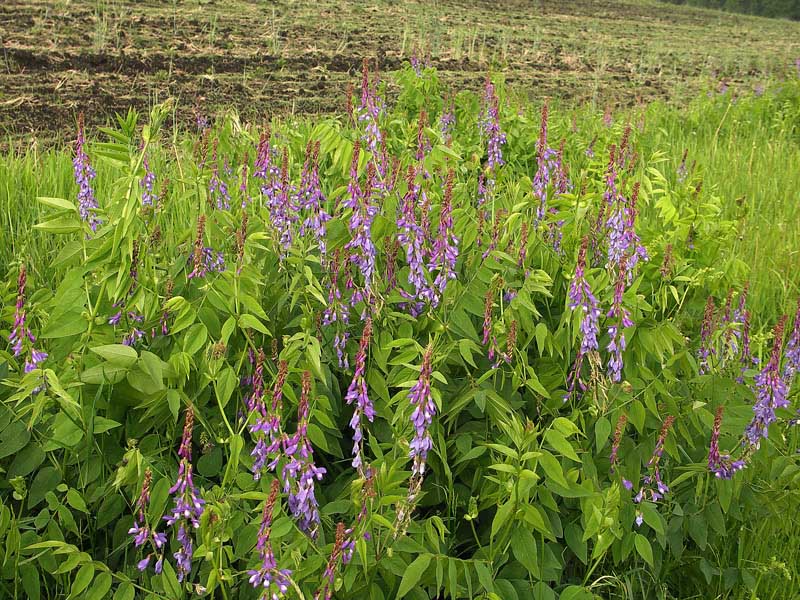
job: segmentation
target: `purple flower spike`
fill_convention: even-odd
[[[795,376],[800,369],[800,299],[797,300],[797,308],[794,316],[793,327],[786,345],[785,354],[785,363],[783,373],[784,380],[786,381],[788,387],[790,388]]]
[[[276,468],[286,443],[287,438],[282,429],[281,416],[283,389],[288,373],[288,364],[286,360],[280,360],[278,367],[278,371],[272,394],[271,408],[268,410],[262,398],[253,400],[254,410],[256,414],[256,420],[249,428],[251,433],[256,439],[256,445],[251,455],[255,459],[252,468],[254,480],[259,480],[264,469],[272,470]],[[263,362],[264,358],[263,351],[259,351],[257,360]]]
[[[274,554],[270,539],[273,511],[278,498],[279,488],[279,483],[277,479],[272,481],[269,495],[264,507],[256,546],[259,552],[260,563],[258,569],[252,569],[248,571],[249,581],[254,588],[262,590],[261,600],[278,600],[284,597],[288,590],[291,580],[292,571],[288,569],[279,569]]]
[[[615,429],[610,458],[610,472],[614,474],[618,459],[618,453],[621,440],[627,421],[627,417],[624,413],[619,416]]]
[[[323,575],[323,581],[320,587],[313,596],[314,600],[331,600],[334,590],[334,584],[336,573],[340,564],[343,563],[346,539],[346,530],[343,523],[339,522],[337,525],[334,544]]]
[[[357,470],[360,477],[364,476],[363,442],[364,436],[362,425],[362,417],[366,417],[369,422],[373,421],[375,414],[374,407],[368,396],[367,386],[365,378],[366,362],[366,354],[372,333],[372,318],[367,318],[359,345],[353,379],[346,393],[345,400],[348,405],[355,405],[354,413],[349,424],[354,431],[353,438],[354,444],[352,465]]]
[[[434,284],[439,294],[443,295],[448,282],[456,277],[455,268],[459,251],[458,246],[459,241],[453,232],[452,203],[452,192],[454,176],[454,170],[450,168],[445,184],[445,188],[441,206],[438,230],[438,236],[434,243],[429,265],[429,269],[438,269]]]
[[[708,465],[709,470],[714,473],[717,478],[726,479],[731,479],[736,472],[744,468],[745,464],[745,460],[732,460],[729,454],[720,455],[718,442],[721,428],[724,407],[719,405],[716,411],[709,450]]]
[[[607,314],[608,318],[613,320],[608,329],[610,339],[607,349],[610,355],[608,367],[610,379],[614,382],[620,382],[623,366],[622,354],[626,348],[626,340],[623,328],[633,326],[629,311],[622,306],[622,299],[625,286],[626,260],[624,256],[619,268],[612,307]]]
[[[758,450],[761,440],[768,437],[769,426],[777,420],[775,410],[789,406],[787,384],[781,374],[780,369],[784,330],[787,318],[783,315],[774,329],[774,344],[769,362],[755,378],[757,400],[753,408],[755,415],[745,430],[746,441],[749,445],[751,450]]]
[[[288,503],[291,513],[298,522],[298,527],[313,539],[317,538],[320,518],[315,492],[315,480],[321,480],[327,470],[315,466],[313,460],[313,448],[308,438],[307,432],[309,411],[309,400],[311,389],[311,373],[306,370],[303,374],[301,396],[298,408],[298,425],[297,432],[287,440],[285,453],[289,460],[283,468],[284,491],[289,493]]]
[[[306,151],[306,161],[304,165],[300,184],[294,204],[300,209],[305,210],[308,215],[300,227],[300,236],[305,235],[308,230],[312,232],[322,255],[326,254],[327,249],[326,242],[326,223],[332,218],[325,210],[326,199],[322,191],[318,168],[320,145],[319,140],[314,144],[309,141]]]
[[[647,473],[643,476],[641,486],[639,491],[634,498],[634,502],[638,504],[646,500],[656,502],[662,499],[669,492],[669,488],[663,481],[661,476],[659,463],[663,453],[665,440],[675,420],[674,416],[670,415],[665,419],[660,433],[651,457],[647,464]],[[637,511],[637,516],[636,520],[637,526],[641,525],[643,519],[641,511]]]
[[[140,183],[142,198],[142,206],[153,206],[158,198],[156,194],[153,191],[156,177],[150,166],[149,162],[146,157],[143,160],[143,165],[145,170],[145,174]]]
[[[383,110],[383,101],[377,93],[377,89],[379,80],[377,73],[372,84],[370,81],[368,59],[364,57],[362,68],[362,91],[361,104],[358,110],[358,121],[365,123],[365,132],[363,138],[372,154],[376,157],[384,139],[379,126],[379,122],[382,116]]]
[[[166,535],[150,528],[146,519],[146,510],[150,500],[150,486],[152,478],[152,471],[147,467],[139,497],[136,504],[136,511],[134,517],[134,525],[128,532],[133,538],[135,547],[139,548],[148,543],[152,551],[136,565],[140,571],[144,571],[149,565],[152,556],[156,556],[155,572],[159,574],[163,560],[163,551],[167,541]]]
[[[193,480],[193,466],[191,460],[191,449],[194,415],[191,405],[186,409],[184,426],[182,439],[178,454],[181,459],[176,483],[169,490],[174,497],[174,506],[170,514],[163,517],[169,527],[177,527],[176,538],[179,544],[179,549],[173,555],[176,560],[178,581],[183,582],[191,570],[191,562],[193,555],[193,546],[190,531],[199,527],[199,520],[204,511],[205,501],[200,497],[198,489]]]
[[[487,165],[489,170],[493,176],[499,166],[505,164],[503,158],[502,151],[502,147],[507,141],[506,134],[502,132],[499,120],[499,101],[495,92],[495,88],[488,76],[486,79],[483,101],[483,107],[479,123],[482,132],[487,142]]]
[[[98,205],[91,182],[96,176],[96,172],[92,167],[85,149],[86,143],[83,112],[78,116],[78,133],[76,143],[75,157],[73,163],[75,181],[79,187],[78,198],[79,212],[82,220],[87,222],[94,233],[101,222],[94,212],[98,209]]]
[[[27,280],[27,271],[25,265],[21,265],[18,278],[18,288],[15,308],[14,323],[8,340],[12,343],[14,356],[18,356],[22,353],[25,341],[35,342],[35,338],[29,328],[26,321],[25,298],[25,288]]]

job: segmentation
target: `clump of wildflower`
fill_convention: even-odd
[[[143,160],[143,165],[145,172],[145,176],[140,180],[140,185],[142,197],[142,206],[153,206],[158,197],[153,191],[155,180],[156,179],[155,174],[151,168],[147,156]]]
[[[179,549],[173,555],[176,560],[178,581],[182,583],[191,570],[191,563],[193,555],[193,546],[190,531],[199,527],[199,520],[204,511],[205,501],[200,497],[198,489],[193,480],[193,471],[191,445],[194,420],[194,412],[191,406],[186,409],[185,422],[181,444],[178,453],[180,460],[179,469],[176,484],[168,490],[174,497],[174,506],[170,514],[163,517],[166,521],[168,526],[173,527],[177,524],[177,533],[176,538],[179,544]]]
[[[250,585],[257,589],[262,588],[260,600],[277,600],[285,596],[289,586],[292,571],[288,569],[279,569],[274,554],[270,538],[274,507],[278,501],[279,485],[277,479],[272,481],[269,495],[263,509],[257,541],[257,546],[260,561],[258,569],[252,569],[248,571]]]
[[[254,479],[259,480],[265,467],[271,470],[276,468],[281,455],[281,446],[285,441],[286,437],[282,431],[281,416],[283,389],[288,373],[288,364],[286,360],[281,360],[278,365],[278,371],[272,394],[272,401],[269,410],[263,400],[263,396],[254,398],[253,403],[255,407],[256,420],[249,428],[252,435],[257,436],[256,444],[251,454],[254,459],[252,470]]]
[[[356,361],[353,378],[348,388],[345,398],[347,405],[354,405],[354,411],[350,423],[353,433],[353,457],[352,465],[358,472],[360,477],[364,475],[363,441],[364,437],[362,417],[366,417],[369,422],[373,421],[375,414],[373,403],[369,398],[365,377],[366,367],[366,355],[372,333],[372,320],[369,316],[366,320],[355,361]]]
[[[204,246],[204,236],[206,219],[205,215],[198,216],[197,231],[193,251],[191,258],[193,268],[191,272],[187,275],[187,279],[198,278],[204,278],[208,272],[221,272],[225,270],[225,264],[223,252],[218,252],[209,247]]]
[[[800,368],[800,297],[797,302],[797,308],[794,316],[793,327],[790,333],[786,346],[784,355],[785,361],[783,372],[783,377],[790,388],[795,376]]]
[[[358,121],[365,123],[365,133],[363,138],[373,155],[377,155],[379,148],[383,142],[383,138],[380,130],[379,123],[383,110],[383,101],[377,93],[378,81],[377,72],[373,82],[370,82],[370,77],[368,59],[364,58],[362,65],[362,87],[361,104],[358,110]]]
[[[412,474],[409,483],[408,495],[403,505],[398,508],[395,536],[404,533],[414,507],[416,504],[421,487],[427,462],[427,456],[433,444],[429,429],[436,411],[436,406],[433,400],[431,384],[433,346],[429,345],[424,353],[419,378],[409,391],[409,401],[413,408],[411,419],[414,429],[414,436],[411,442],[409,455],[412,460]]]
[[[362,192],[359,197],[357,206],[351,206],[352,211],[348,224],[352,237],[351,241],[346,244],[345,248],[350,252],[349,257],[351,262],[357,266],[363,277],[364,283],[363,297],[371,298],[373,281],[375,272],[376,248],[372,238],[372,225],[379,209],[373,198],[373,192],[376,182],[376,172],[374,162],[369,162],[367,169],[367,178]],[[360,297],[360,296],[353,298],[353,305]]]
[[[442,138],[447,146],[452,142],[452,131],[454,130],[456,123],[456,119],[454,105],[451,98],[449,102],[445,102],[446,105],[441,114],[439,120],[439,127]]]
[[[640,490],[634,498],[634,502],[640,503],[644,500],[648,500],[656,502],[664,497],[669,491],[668,486],[663,482],[660,471],[660,460],[662,456],[664,448],[664,444],[670,429],[674,422],[675,418],[670,415],[665,419],[660,433],[651,457],[647,464],[647,473],[643,476]],[[636,516],[636,523],[638,527],[643,523],[643,513],[638,509]]]
[[[627,421],[627,417],[623,412],[619,417],[616,424],[610,456],[610,473],[614,473],[618,462],[618,453],[622,437]]]
[[[775,410],[789,406],[787,385],[780,371],[783,343],[783,337],[786,320],[785,314],[778,322],[774,330],[774,343],[769,362],[755,378],[756,393],[757,399],[753,407],[754,417],[745,430],[746,441],[753,450],[758,450],[761,440],[768,437],[769,426],[777,420]]]
[[[25,340],[29,340],[33,344],[35,337],[28,326],[27,321],[27,313],[25,309],[25,290],[27,279],[27,270],[24,264],[19,269],[17,294],[14,318],[14,323],[8,340],[12,343],[14,356],[19,356],[23,351]]]
[[[663,258],[661,266],[659,271],[662,277],[666,278],[671,274],[674,264],[673,245],[668,243],[665,249]]]
[[[431,257],[428,265],[430,269],[439,269],[433,284],[440,294],[444,294],[448,281],[456,278],[455,268],[458,255],[458,239],[455,235],[453,229],[452,204],[452,194],[454,175],[454,169],[449,169],[447,177],[440,212],[440,217],[438,227],[438,236],[434,242]]]
[[[152,549],[145,558],[137,563],[137,568],[143,572],[148,566],[154,554],[157,558],[154,567],[155,573],[161,573],[163,564],[163,549],[167,541],[166,535],[155,531],[147,525],[146,512],[150,499],[150,486],[152,478],[152,471],[147,467],[144,477],[140,494],[135,505],[134,520],[134,526],[127,532],[134,538],[134,545],[138,548],[149,542]]]
[[[688,153],[688,149],[685,149],[683,153],[681,161],[677,169],[677,178],[678,182],[682,183],[685,181],[688,174],[688,170],[686,162]]]
[[[580,307],[582,314],[580,325],[581,342],[575,362],[567,379],[567,392],[564,397],[564,401],[569,400],[579,384],[582,390],[584,385],[580,381],[580,376],[585,356],[590,352],[597,352],[599,348],[598,340],[600,311],[598,302],[585,276],[588,237],[584,237],[580,248],[574,276],[571,283],[568,296],[570,309],[574,310]]]
[[[736,472],[744,468],[745,464],[745,460],[732,460],[729,454],[720,454],[718,441],[720,434],[724,408],[722,405],[718,405],[716,411],[709,450],[708,465],[709,470],[718,478],[723,479],[731,479]]]
[[[502,147],[507,141],[506,135],[501,129],[499,119],[499,101],[495,91],[495,88],[488,76],[485,83],[482,112],[480,118],[479,124],[482,132],[487,142],[487,166],[493,178],[497,168],[505,164],[503,158],[502,151]]]
[[[623,365],[622,353],[626,348],[626,340],[623,328],[633,326],[629,311],[622,305],[622,298],[625,286],[625,258],[623,257],[618,273],[612,306],[606,316],[613,321],[608,328],[608,332],[610,339],[607,349],[610,354],[608,366],[610,381],[620,382]]]
[[[280,173],[280,178],[267,197],[267,201],[271,224],[277,234],[279,246],[281,250],[281,257],[285,257],[285,253],[291,247],[293,240],[293,234],[292,225],[297,219],[296,207],[291,203],[294,192],[289,180],[289,165],[288,150],[284,148]]]
[[[94,233],[101,222],[94,212],[99,208],[91,182],[96,176],[96,172],[92,167],[85,149],[86,142],[83,113],[80,113],[78,119],[78,129],[75,154],[73,161],[74,178],[79,187],[78,198],[79,213],[82,220],[87,222]]]
[[[485,345],[489,343],[492,329],[492,312],[494,291],[492,286],[490,286],[486,293],[484,301],[484,309],[483,332],[482,344]]]
[[[340,368],[344,369],[348,368],[349,364],[345,348],[349,333],[343,329],[349,322],[349,305],[343,301],[338,282],[342,262],[340,249],[336,249],[333,253],[333,257],[329,262],[331,272],[328,293],[328,305],[324,311],[321,320],[323,325],[328,325],[338,321],[343,326],[336,333],[334,339],[334,348],[337,354],[338,363]]]
[[[532,185],[534,197],[538,199],[538,203],[534,227],[538,227],[545,218],[547,211],[548,190],[552,188],[559,193],[566,193],[571,186],[563,166],[563,151],[557,151],[550,147],[547,142],[548,128],[548,116],[549,112],[548,105],[544,104],[542,108],[540,134],[537,143],[537,171],[533,178]]]
[[[327,251],[326,236],[326,223],[332,218],[325,210],[326,199],[322,190],[319,175],[319,160],[320,142],[313,143],[309,141],[306,151],[306,159],[301,177],[301,181],[295,201],[298,208],[306,210],[309,214],[300,226],[300,235],[304,235],[308,230],[313,233],[321,254],[325,255]]]
[[[288,461],[283,468],[284,492],[289,493],[288,502],[289,508],[293,516],[298,522],[298,527],[313,539],[317,537],[320,518],[315,492],[315,480],[321,480],[327,469],[313,465],[313,448],[308,438],[309,399],[311,390],[311,375],[309,371],[304,371],[302,379],[301,397],[298,407],[298,421],[297,432],[287,440],[285,451]]]
[[[703,321],[701,327],[701,342],[698,350],[699,366],[699,374],[704,374],[709,372],[710,368],[709,360],[711,356],[715,351],[712,345],[711,337],[714,329],[715,305],[713,297],[709,296],[705,307]]]
[[[343,550],[346,539],[346,531],[343,522],[338,522],[336,530],[334,544],[323,575],[323,581],[320,587],[314,594],[314,600],[331,600],[334,590],[334,582],[336,573],[340,564],[344,562]]]
[[[217,153],[218,145],[218,141],[215,139],[213,144],[212,157],[213,164],[211,177],[208,184],[209,202],[213,203],[218,210],[228,210],[230,207],[230,194],[227,185],[219,176],[219,169]]]

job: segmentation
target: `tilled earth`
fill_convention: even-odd
[[[662,98],[681,103],[720,81],[749,90],[766,77],[788,74],[800,52],[800,24],[717,13],[641,0],[458,1],[410,2],[335,0],[287,0],[276,2],[233,0],[4,0],[0,5],[0,130],[18,138],[33,133],[46,138],[71,137],[77,113],[83,111],[91,124],[103,123],[132,106],[141,110],[169,96],[178,98],[178,119],[188,121],[197,107],[208,115],[233,107],[246,119],[278,113],[309,114],[342,110],[347,83],[357,84],[362,57],[376,58],[384,73],[399,68],[416,47],[427,54],[443,80],[455,89],[477,88],[489,70],[501,70],[513,88],[534,98],[552,97],[594,102],[603,107]]]

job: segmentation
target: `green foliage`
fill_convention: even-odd
[[[308,142],[320,142],[320,176],[327,199],[326,254],[310,231],[283,246],[273,208],[265,202],[253,160],[261,131],[226,118],[205,134],[163,139],[160,126],[168,107],[158,105],[143,128],[132,111],[87,150],[97,167],[96,190],[103,224],[94,234],[79,217],[69,176],[69,154],[60,151],[29,171],[42,182],[26,200],[39,226],[24,239],[37,252],[13,256],[1,297],[4,334],[14,326],[18,263],[30,268],[25,304],[29,324],[50,357],[31,373],[7,348],[0,351],[0,464],[6,473],[0,497],[1,591],[7,597],[176,598],[193,596],[255,598],[247,570],[258,568],[258,528],[275,472],[252,478],[255,411],[246,410],[256,355],[263,350],[265,387],[271,389],[285,360],[282,424],[294,432],[304,372],[312,378],[307,429],[316,462],[328,471],[316,487],[321,519],[317,540],[301,531],[282,493],[274,513],[270,540],[280,567],[293,570],[289,597],[312,598],[321,584],[338,522],[356,530],[351,563],[336,568],[332,589],[339,598],[583,598],[759,594],[781,589],[785,575],[797,580],[797,563],[732,557],[736,541],[786,536],[774,513],[796,514],[798,481],[796,431],[776,425],[749,468],[731,481],[717,481],[705,468],[714,407],[728,408],[721,444],[731,449],[752,413],[753,391],[722,368],[700,376],[695,356],[702,312],[709,293],[721,302],[730,287],[741,289],[749,269],[734,251],[739,230],[714,182],[675,179],[676,156],[647,145],[659,136],[588,117],[574,132],[569,119],[550,119],[550,141],[562,139],[572,189],[561,193],[546,185],[548,213],[538,228],[534,223],[539,201],[533,190],[540,120],[535,107],[499,103],[506,164],[497,169],[495,192],[482,207],[477,205],[479,179],[487,174],[484,139],[477,125],[482,101],[467,93],[454,98],[456,121],[451,140],[438,126],[445,103],[434,70],[399,72],[397,105],[380,119],[389,157],[397,160],[396,181],[378,204],[370,240],[377,245],[375,277],[367,281],[346,261],[338,281],[330,258],[353,243],[347,187],[355,143],[365,133],[362,121],[273,122],[271,140],[286,156],[287,179],[298,185]],[[636,269],[621,301],[632,317],[620,383],[606,375],[609,319],[615,285],[603,255],[585,271],[603,310],[600,347],[580,374],[587,390],[563,400],[579,343],[581,312],[569,309],[568,291],[582,238],[590,236],[604,195],[611,147],[626,134],[638,160],[618,183],[627,197],[639,182],[640,234],[650,258]],[[430,144],[420,165],[427,175],[409,179],[427,193],[422,213],[437,232],[451,179],[454,232],[460,243],[455,275],[436,304],[409,315],[409,269],[404,250],[391,251],[401,231],[396,219],[410,186],[403,174],[415,162],[419,135]],[[194,475],[206,504],[196,532],[193,570],[181,583],[171,555],[180,545],[171,533],[161,574],[136,569],[143,555],[129,536],[145,472],[153,473],[145,521],[162,532],[178,467],[177,452],[186,407],[195,410]],[[374,325],[363,374],[376,415],[366,426],[364,452],[374,472],[374,498],[351,462],[353,407],[345,400],[367,314]],[[435,409],[425,479],[414,480],[408,446],[414,435],[409,391],[421,377],[430,347],[430,382]],[[671,492],[658,502],[633,502],[666,417],[676,417],[659,466]],[[350,294],[345,275],[373,293],[370,302],[354,300],[349,323],[323,319],[338,290]],[[197,246],[223,252],[227,268],[192,278]],[[231,210],[217,210],[208,186],[216,170],[231,190]],[[361,185],[382,160],[379,149],[361,152],[356,168]],[[159,200],[151,207],[141,202],[146,158],[155,175]],[[340,366],[334,338],[347,333],[350,367]],[[766,336],[758,331],[752,345],[765,358]],[[614,426],[623,414],[630,424],[617,440]],[[616,438],[620,460],[612,473],[609,457]],[[413,512],[407,527],[398,526],[400,509]],[[759,324],[775,321],[763,302]],[[422,485],[419,495],[406,499],[416,480]],[[797,115],[796,94],[784,104]],[[553,231],[564,236],[554,249]],[[195,241],[201,216],[206,227]]]

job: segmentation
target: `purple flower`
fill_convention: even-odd
[[[262,588],[262,599],[277,600],[285,596],[289,586],[292,571],[288,569],[279,569],[275,558],[270,539],[273,510],[278,498],[279,484],[277,480],[273,480],[270,489],[270,494],[264,506],[257,542],[257,548],[259,552],[260,563],[258,569],[252,569],[248,571],[250,585],[257,589]]]
[[[275,469],[280,458],[282,447],[285,447],[286,437],[282,430],[281,416],[283,389],[288,373],[288,364],[286,360],[280,360],[278,367],[278,371],[272,394],[272,401],[269,411],[263,401],[263,394],[258,398],[253,399],[254,409],[256,416],[255,422],[249,426],[250,431],[256,438],[256,445],[251,455],[254,459],[252,470],[255,481],[259,479],[265,467],[271,470]],[[257,360],[264,361],[263,352],[259,352]]]
[[[315,466],[313,460],[313,448],[308,438],[307,433],[311,384],[311,375],[309,371],[303,371],[301,398],[298,407],[298,423],[297,432],[287,440],[285,452],[288,460],[283,469],[284,491],[289,493],[288,503],[291,513],[298,522],[298,527],[313,539],[317,537],[320,518],[315,492],[315,480],[321,480],[327,470]]]
[[[687,165],[686,162],[688,153],[688,149],[685,149],[683,153],[682,159],[677,169],[677,178],[678,182],[682,183],[686,180],[688,173]]]
[[[662,481],[659,464],[664,448],[664,444],[669,431],[674,422],[675,418],[670,415],[665,419],[660,433],[651,457],[647,464],[647,472],[642,478],[642,483],[639,491],[634,498],[634,502],[638,504],[645,500],[656,502],[660,500],[669,492],[669,487]],[[643,521],[641,511],[637,511],[636,523],[639,527]]]
[[[133,537],[135,547],[139,548],[148,542],[153,551],[138,563],[137,568],[143,572],[148,566],[153,554],[157,555],[156,573],[160,572],[163,559],[163,552],[167,539],[165,533],[159,533],[149,527],[146,517],[146,510],[150,500],[150,486],[152,478],[152,471],[147,467],[140,494],[137,500],[133,527],[127,532]]]
[[[440,211],[440,216],[438,228],[438,236],[434,242],[430,260],[428,265],[430,269],[439,269],[433,284],[440,294],[444,294],[448,281],[456,278],[455,268],[459,251],[458,246],[459,241],[453,232],[454,228],[452,214],[452,193],[454,174],[454,170],[450,169],[446,180],[443,198]]]
[[[548,119],[548,107],[546,103],[542,109],[540,135],[537,144],[537,171],[533,178],[532,185],[534,197],[538,199],[537,213],[534,222],[534,227],[538,227],[545,218],[548,211],[547,207],[548,191],[551,188],[559,194],[567,193],[572,187],[563,165],[563,150],[557,151],[549,147],[547,143]],[[560,227],[560,223],[553,223],[551,235],[554,241],[561,239],[559,233],[555,229]]]
[[[348,205],[352,210],[348,225],[352,238],[345,247],[350,253],[349,257],[351,262],[357,266],[364,279],[364,297],[371,299],[376,256],[376,248],[372,238],[372,224],[379,209],[373,198],[373,192],[376,188],[375,184],[376,173],[374,163],[370,162],[367,169],[367,179],[363,190],[359,196],[351,199],[358,205]],[[353,299],[352,304],[356,303],[358,297]]]
[[[340,562],[343,562],[343,550],[345,549],[346,535],[346,530],[343,522],[338,522],[333,547],[325,568],[323,576],[323,581],[320,587],[313,596],[314,600],[331,600],[334,590],[334,584],[335,578]]]
[[[608,366],[610,380],[614,382],[620,382],[623,365],[622,353],[626,348],[626,339],[624,333],[624,328],[633,326],[629,311],[622,306],[622,299],[625,286],[625,276],[626,270],[624,256],[618,270],[612,306],[607,314],[608,318],[614,320],[608,328],[610,339],[607,349],[610,354]]]
[[[230,194],[227,185],[219,176],[219,164],[217,154],[218,140],[214,140],[212,157],[213,165],[211,177],[208,184],[209,202],[216,205],[217,210],[228,210],[230,207]]]
[[[785,314],[779,321],[774,330],[774,344],[769,362],[755,378],[757,400],[753,408],[755,415],[745,430],[746,441],[754,451],[758,449],[762,438],[767,438],[770,424],[777,420],[775,410],[789,406],[787,385],[780,371],[781,356],[783,343],[783,335],[786,322]]]
[[[158,197],[153,192],[155,178],[155,174],[151,169],[146,156],[143,160],[143,164],[145,172],[144,176],[140,182],[140,186],[142,194],[142,206],[153,206]]]
[[[281,250],[281,258],[285,257],[286,251],[291,247],[294,235],[292,228],[294,223],[298,220],[297,209],[293,204],[292,199],[296,196],[296,192],[291,185],[289,179],[289,165],[288,150],[284,149],[280,174],[280,178],[272,189],[267,189],[266,201],[269,212],[271,224],[278,238],[278,243]]]
[[[502,147],[507,141],[506,134],[501,131],[499,119],[499,101],[494,86],[488,77],[486,78],[482,112],[480,117],[479,124],[484,137],[487,141],[487,165],[489,170],[493,175],[498,167],[504,164],[502,152]]]
[[[417,218],[417,207],[422,191],[416,181],[417,171],[414,166],[409,165],[407,175],[407,190],[402,202],[397,220],[398,230],[398,241],[405,251],[407,264],[409,268],[408,281],[414,288],[413,294],[403,294],[410,300],[424,304],[427,300],[432,305],[437,297],[435,289],[429,286],[425,261],[429,251],[427,247],[427,232]],[[417,305],[412,304],[412,308]]]
[[[320,146],[320,142],[313,143],[309,142],[306,151],[306,159],[301,177],[301,182],[295,200],[296,207],[307,211],[308,215],[300,227],[300,235],[304,235],[308,231],[312,232],[323,256],[326,254],[326,223],[332,218],[325,210],[326,199],[322,191],[318,170],[318,161]]]
[[[14,322],[9,338],[12,345],[14,356],[19,356],[23,350],[25,340],[29,340],[32,344],[36,339],[28,326],[26,321],[25,298],[25,289],[27,278],[27,270],[24,264],[22,265],[19,272],[17,294],[15,309]]]
[[[187,279],[198,278],[204,278],[208,272],[223,272],[225,268],[224,256],[222,252],[216,252],[212,248],[204,246],[204,235],[206,216],[201,214],[198,218],[197,230],[193,252],[190,258],[193,268],[191,272],[187,275]]]
[[[699,366],[699,374],[704,374],[710,371],[709,357],[715,352],[712,346],[712,342],[711,338],[714,328],[714,316],[715,306],[713,297],[709,295],[705,308],[703,321],[701,327],[701,342],[698,350]]]
[[[383,100],[377,95],[378,79],[377,72],[374,82],[370,84],[369,74],[368,59],[364,57],[362,69],[362,89],[361,104],[358,110],[358,121],[365,123],[365,132],[363,138],[367,145],[373,155],[377,155],[383,139],[379,126],[379,122],[383,111]]]
[[[190,531],[199,527],[199,520],[203,513],[205,501],[200,497],[198,489],[193,480],[193,466],[191,460],[191,447],[194,416],[193,408],[189,406],[186,410],[182,440],[178,453],[180,459],[178,475],[176,482],[168,491],[174,496],[174,506],[170,514],[163,517],[169,527],[178,526],[176,538],[179,544],[179,549],[173,555],[176,560],[178,581],[182,582],[191,570],[191,562],[193,555],[193,546]]]
[[[101,222],[94,212],[99,208],[94,193],[91,182],[96,176],[96,172],[92,167],[85,149],[86,140],[85,136],[83,112],[78,116],[78,133],[76,143],[75,157],[73,163],[75,181],[79,187],[78,197],[79,213],[82,220],[87,222],[94,233]]]
[[[788,387],[791,387],[794,378],[800,368],[800,299],[798,299],[796,311],[794,316],[793,327],[790,333],[786,346],[784,355],[785,361],[783,373],[783,377]],[[748,345],[748,355],[749,353],[749,343]]]
[[[364,477],[363,440],[362,417],[366,417],[369,422],[373,421],[375,414],[374,406],[368,396],[367,386],[365,378],[366,362],[366,354],[372,333],[372,318],[367,317],[359,345],[353,378],[348,388],[345,398],[347,405],[355,405],[350,425],[354,432],[353,437],[354,444],[352,465],[358,472],[360,476]]]
[[[574,277],[571,283],[568,295],[570,309],[574,310],[580,307],[582,314],[580,325],[581,343],[573,366],[567,378],[567,391],[563,399],[565,403],[574,393],[579,385],[584,390],[584,386],[580,379],[580,375],[584,359],[588,353],[592,352],[596,353],[599,348],[598,340],[600,311],[598,302],[592,291],[591,287],[585,277],[586,255],[588,244],[588,237],[584,237],[580,248]]]
[[[442,112],[439,119],[439,127],[441,135],[446,145],[449,145],[452,139],[452,131],[454,130],[456,123],[456,119],[454,107],[452,100],[451,100],[447,107]]]
[[[709,450],[708,465],[709,470],[714,473],[717,478],[726,479],[731,479],[736,472],[744,468],[745,464],[745,460],[732,460],[729,454],[720,455],[718,443],[724,409],[723,405],[719,405],[716,411]]]

